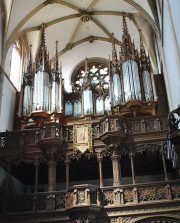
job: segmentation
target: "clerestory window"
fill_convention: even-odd
[[[21,60],[20,45],[18,41],[13,44],[12,53],[11,62],[10,75],[10,79],[11,81],[18,91],[20,91],[21,83]]]

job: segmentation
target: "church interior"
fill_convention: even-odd
[[[180,223],[180,29],[178,24],[180,20],[180,0],[65,0],[0,0],[0,222],[5,223],[104,223]]]

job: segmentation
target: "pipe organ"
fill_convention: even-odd
[[[31,45],[30,48],[30,53],[27,71],[24,75],[23,83],[24,87],[23,108],[23,116],[26,120],[30,118],[40,123],[47,119],[51,118],[54,113],[63,115],[69,117],[73,116],[77,117],[89,115],[102,115],[110,113],[116,114],[117,110],[122,111],[124,106],[132,110],[146,107],[150,114],[152,114],[152,109],[147,108],[147,105],[151,105],[154,99],[151,77],[151,65],[149,56],[146,55],[145,48],[143,43],[141,31],[140,32],[140,50],[138,51],[135,46],[128,31],[125,17],[123,16],[122,30],[123,29],[122,41],[118,42],[112,32],[112,59],[109,59],[109,63],[100,63],[99,61],[89,62],[87,58],[85,60],[85,65],[82,65],[78,71],[73,75],[72,82],[73,91],[70,93],[63,91],[62,69],[59,65],[58,58],[58,43],[56,42],[56,58],[52,69],[49,59],[45,42],[45,25],[42,23],[41,30],[41,41],[35,60],[35,65],[33,65],[32,60]],[[120,47],[119,57],[117,56],[116,45]]]
[[[58,58],[58,43],[56,40],[56,58],[52,69],[50,63],[46,45],[45,42],[45,24],[41,24],[41,40],[40,44],[35,60],[35,64],[33,64],[32,59],[32,49],[31,51],[32,46],[30,46],[30,51],[29,60],[27,68],[27,72],[24,74],[23,81],[24,88],[23,103],[23,116],[26,120],[30,118],[34,119],[39,125],[44,120],[50,117],[55,113],[62,113],[62,92],[63,86],[62,73],[62,69],[59,65]]]

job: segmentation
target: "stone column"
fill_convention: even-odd
[[[48,164],[48,190],[49,192],[57,190],[56,189],[56,162],[54,161],[49,161]]]
[[[66,191],[69,187],[69,165],[70,163],[68,159],[67,158],[65,162],[66,166]]]
[[[100,187],[103,187],[103,173],[102,162],[103,158],[99,155],[98,159],[99,167],[99,173],[100,183]]]
[[[131,152],[130,151],[129,156],[131,162],[131,166],[132,178],[132,184],[135,184],[135,175],[134,162],[134,154],[135,153]]]
[[[165,181],[168,181],[167,166],[166,165],[165,155],[166,156],[163,145],[161,147],[160,153],[162,158],[163,166],[164,171]]]
[[[34,192],[37,193],[38,191],[38,187],[39,173],[39,163],[37,159],[35,161],[35,179]]]
[[[121,179],[120,174],[120,156],[118,155],[112,155],[111,160],[112,160],[113,176],[113,186],[118,186],[121,184],[120,177]]]

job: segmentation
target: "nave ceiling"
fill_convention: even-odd
[[[154,34],[158,32],[158,26],[155,18],[153,2],[146,0],[89,0],[45,0],[47,1],[41,0],[4,0],[4,6],[7,18],[6,26],[4,55],[7,55],[5,64],[9,64],[8,59],[11,51],[10,47],[15,40],[25,34],[27,38],[27,45],[32,44],[33,56],[34,58],[39,44],[40,24],[46,23],[46,43],[50,58],[53,62],[55,51],[55,41],[58,40],[58,46],[60,61],[62,61],[62,70],[67,90],[70,82],[70,75],[77,64],[86,58],[96,57],[100,57],[108,60],[111,55],[111,34],[114,33],[114,37],[120,42],[122,37],[122,15],[125,15],[130,35],[139,51],[139,29],[141,29],[144,42],[147,52],[149,52],[154,70],[155,73],[157,70],[154,47]],[[119,50],[119,45],[115,45],[118,52]]]

